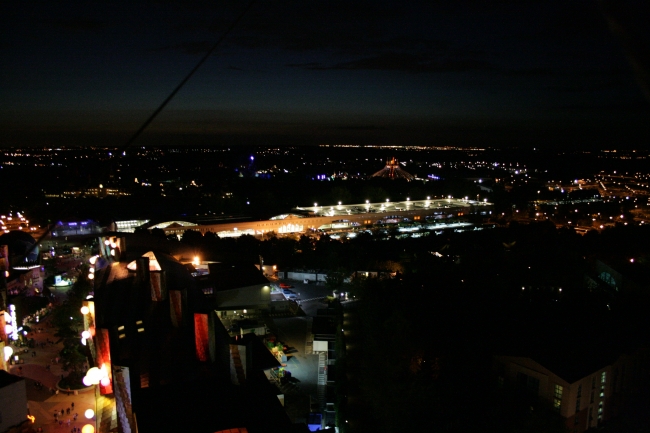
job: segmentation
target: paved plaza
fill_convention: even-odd
[[[19,356],[24,363],[10,366],[9,372],[25,378],[26,384],[29,413],[35,417],[34,429],[42,428],[45,433],[58,432],[70,432],[76,426],[79,430],[86,424],[95,425],[95,419],[87,420],[83,413],[88,409],[96,410],[94,386],[77,393],[60,390],[56,394],[58,381],[68,373],[63,371],[62,364],[54,362],[63,346],[59,338],[55,336],[56,329],[49,326],[49,316],[39,323],[29,323],[32,330],[27,337],[35,339],[36,347],[25,352],[25,348],[13,346],[14,354]],[[61,426],[54,416],[55,411],[59,413],[58,420],[64,421]],[[37,382],[41,382],[42,386],[37,386]],[[75,422],[74,414],[78,414]],[[62,416],[61,410],[65,411]]]

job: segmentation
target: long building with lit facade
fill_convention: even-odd
[[[342,204],[323,206],[314,202],[314,206],[296,208],[294,212],[281,215],[265,220],[198,225],[186,222],[177,222],[153,226],[163,229],[166,234],[182,235],[186,230],[194,230],[203,234],[211,232],[221,237],[233,237],[244,235],[262,236],[271,232],[278,234],[304,233],[321,230],[348,230],[356,227],[405,222],[424,222],[428,220],[444,220],[449,218],[466,216],[474,214],[487,215],[492,212],[493,204],[485,201],[446,198],[442,199],[411,200],[392,202],[388,200],[386,202],[354,204],[346,205]]]

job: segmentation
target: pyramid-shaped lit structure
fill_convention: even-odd
[[[394,157],[387,162],[385,167],[381,170],[373,174],[371,177],[380,177],[394,179],[400,178],[409,181],[413,180],[415,177],[401,168],[398,162]]]

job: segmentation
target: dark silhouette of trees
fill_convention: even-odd
[[[180,240],[181,242],[190,246],[196,247],[201,245],[203,240],[203,236],[199,231],[191,230],[185,230]]]
[[[155,229],[151,229],[150,234],[155,237],[157,237],[163,239],[167,238],[167,236],[164,231],[163,229],[159,228],[153,228]],[[146,229],[142,229],[143,231],[147,231]]]

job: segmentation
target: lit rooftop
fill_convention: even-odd
[[[309,212],[317,216],[354,215],[368,213],[387,213],[401,211],[431,209],[439,209],[478,206],[490,206],[493,204],[486,201],[478,201],[474,200],[446,198],[447,199],[432,199],[420,200],[392,201],[356,204],[348,204],[350,205],[339,204],[331,206],[320,206],[315,203],[315,206],[309,207],[300,207],[296,209]]]

